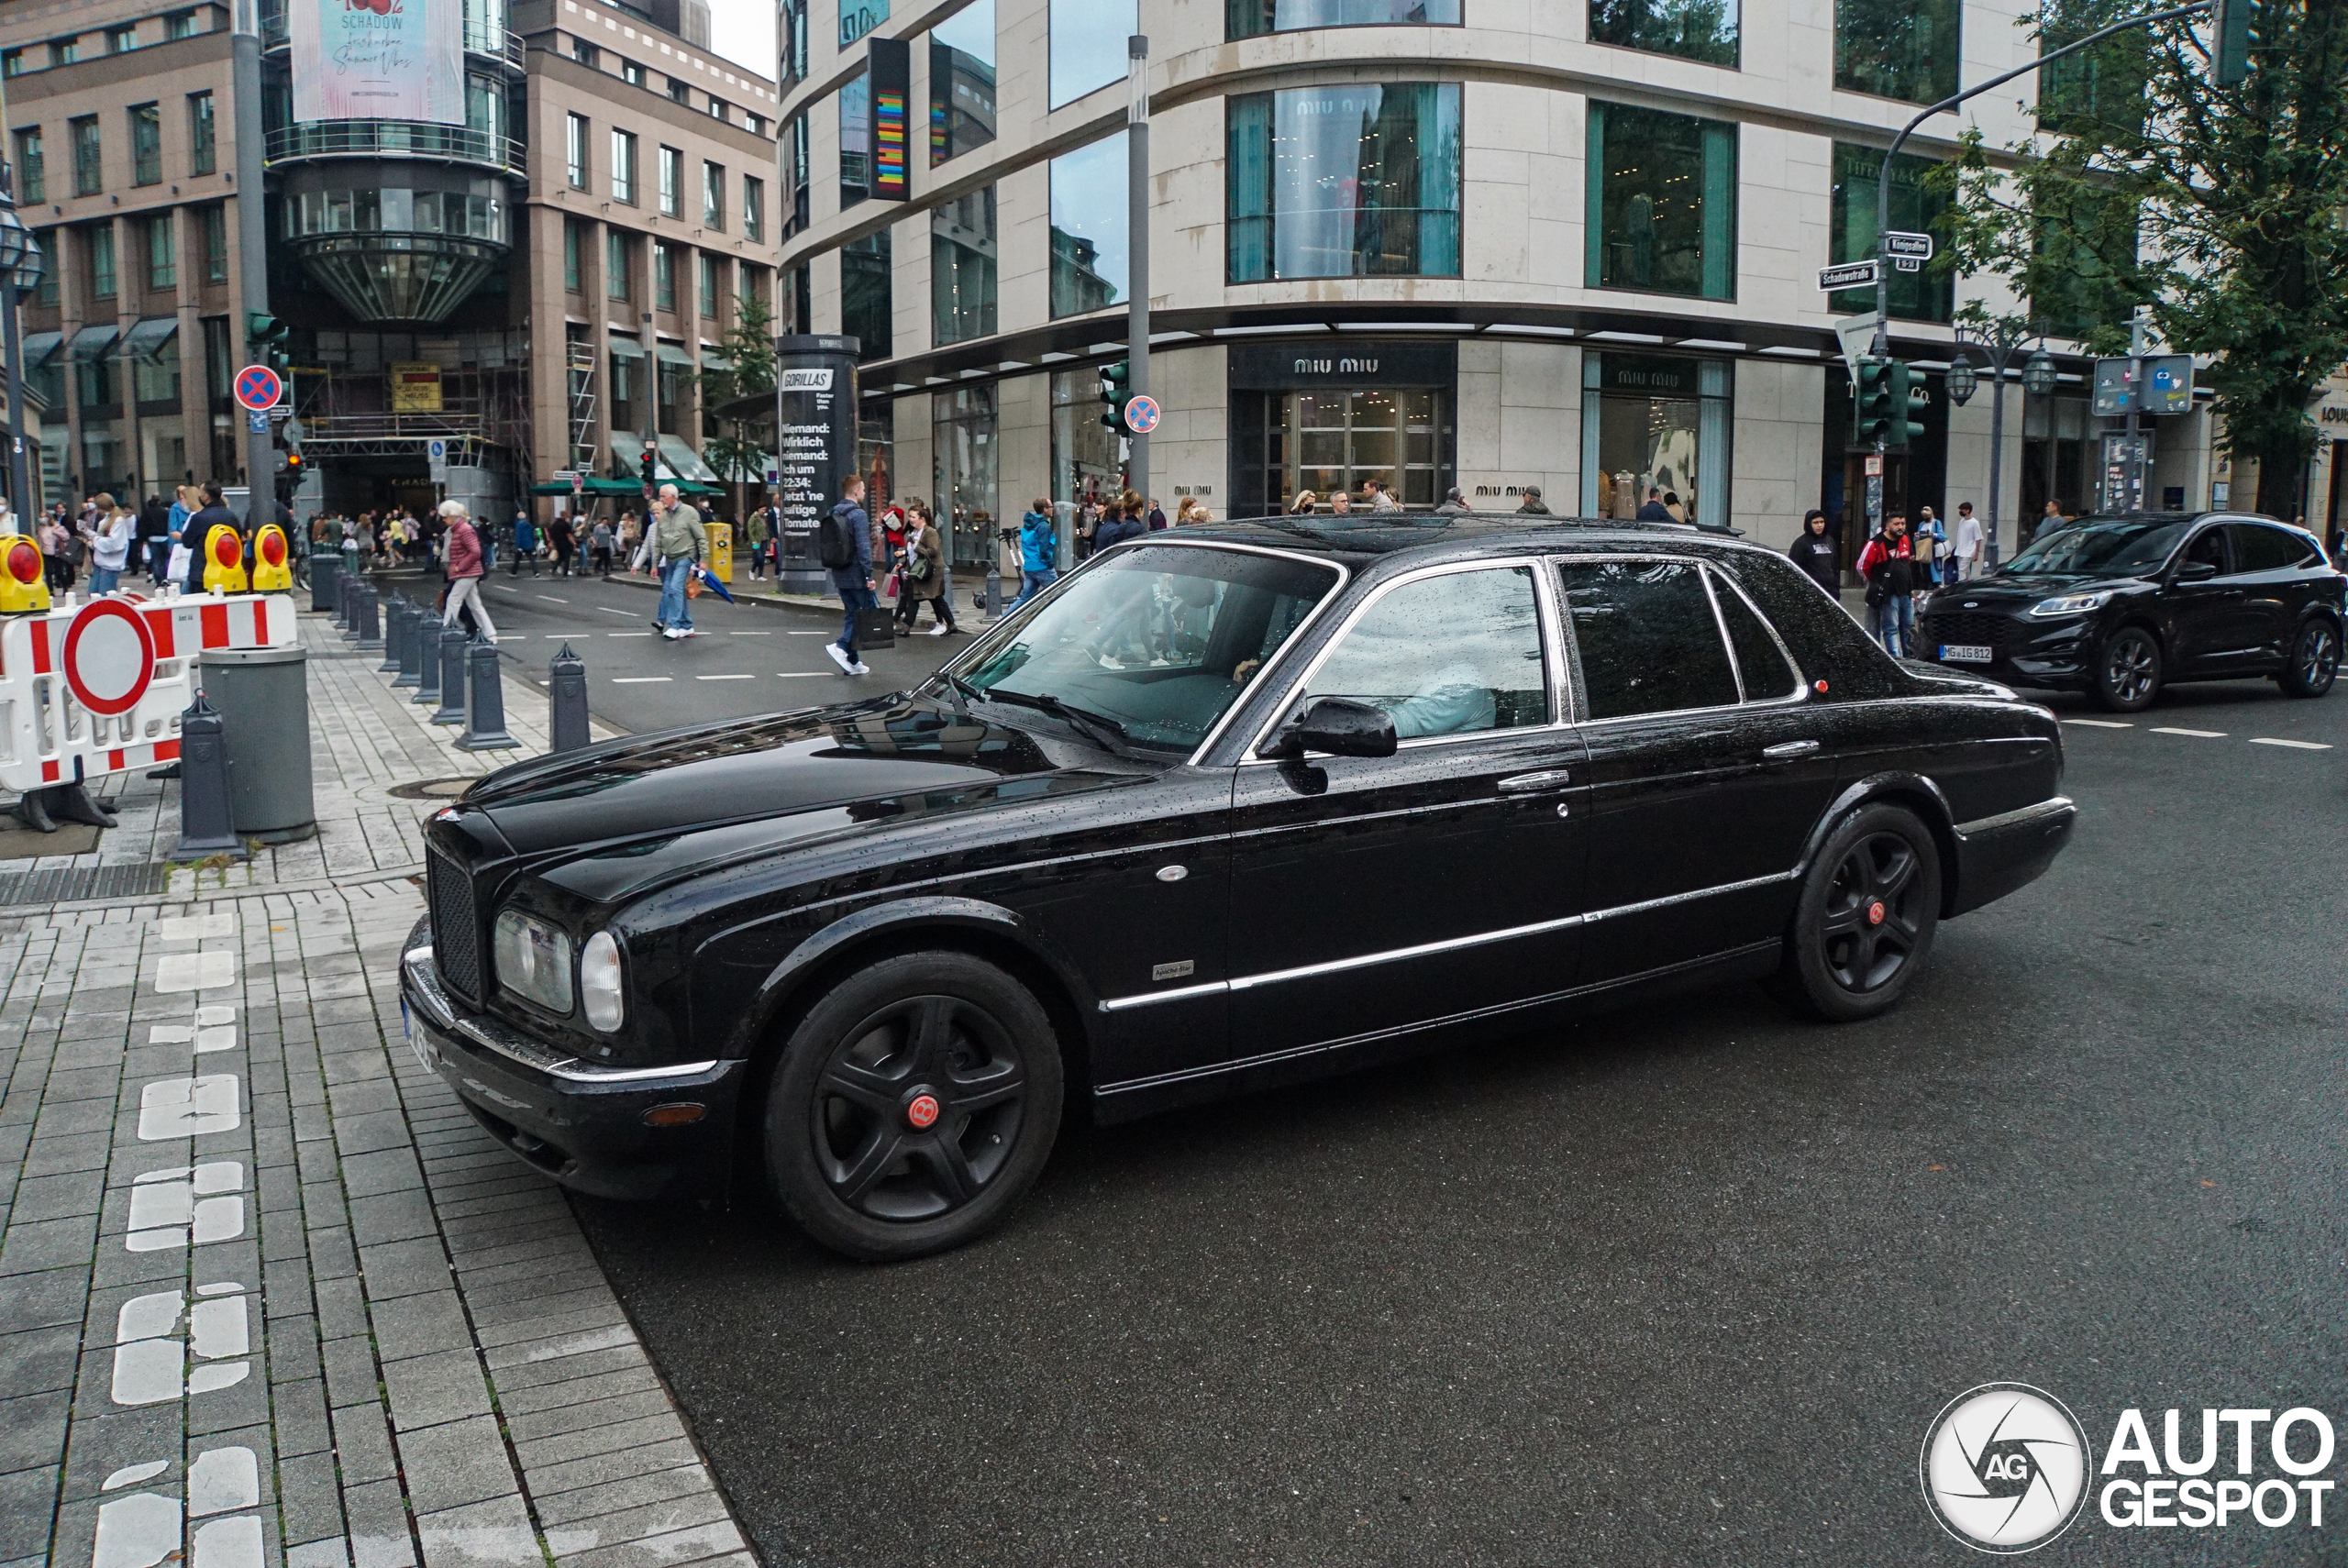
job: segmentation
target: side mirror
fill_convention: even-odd
[[[2192,582],[2207,580],[2219,575],[2219,568],[2214,564],[2207,561],[2197,560],[2183,562],[2176,570],[2174,580],[2180,582]]]
[[[1279,729],[1259,754],[1267,756],[1294,758],[1312,751],[1337,756],[1385,757],[1396,755],[1397,736],[1391,715],[1372,704],[1344,697],[1324,697],[1313,701],[1300,715]]]

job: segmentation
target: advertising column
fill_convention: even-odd
[[[778,401],[777,502],[781,513],[779,590],[786,593],[827,593],[831,580],[816,555],[815,530],[822,516],[841,498],[841,487],[857,468],[858,339],[834,336],[782,336],[776,337]]]

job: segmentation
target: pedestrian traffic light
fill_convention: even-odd
[[[1887,450],[1906,450],[1914,439],[1925,435],[1925,428],[1919,419],[1930,402],[1922,384],[1922,376],[1905,363],[1894,360],[1888,365],[1888,417],[1884,438]]]
[[[641,451],[641,471],[642,480],[648,495],[657,490],[658,481],[657,466],[658,447],[648,443]]]
[[[1130,388],[1131,373],[1129,361],[1119,361],[1100,367],[1099,396],[1109,411],[1102,416],[1102,426],[1121,436],[1130,436],[1132,432],[1124,420],[1124,408]]]
[[[1862,447],[1888,442],[1893,404],[1890,385],[1891,372],[1895,360],[1868,355],[1856,360],[1854,404],[1855,440]]]
[[[2222,88],[2239,85],[2250,74],[2252,51],[2261,43],[2261,0],[2216,0],[2212,28],[2211,79],[2214,85]]]

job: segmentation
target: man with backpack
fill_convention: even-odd
[[[1868,542],[1857,563],[1858,572],[1866,584],[1866,602],[1874,618],[1873,629],[1880,645],[1896,658],[1907,657],[1915,628],[1914,592],[1926,584],[1902,513],[1886,515],[1881,534]]]
[[[1019,532],[1022,580],[1021,592],[1008,608],[1014,610],[1057,581],[1057,529],[1051,502],[1039,496],[1023,516]]]
[[[819,524],[816,542],[819,560],[828,570],[845,610],[843,633],[838,642],[825,646],[827,653],[846,675],[867,676],[870,669],[858,658],[856,642],[858,614],[877,605],[873,575],[869,518],[862,504],[866,486],[862,477],[851,474],[843,488],[843,497]]]

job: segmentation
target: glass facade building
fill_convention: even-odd
[[[1306,88],[1229,99],[1227,127],[1229,281],[1235,283],[1291,279],[1366,276],[1456,276],[1460,271],[1461,90],[1457,84],[1428,83]]]

